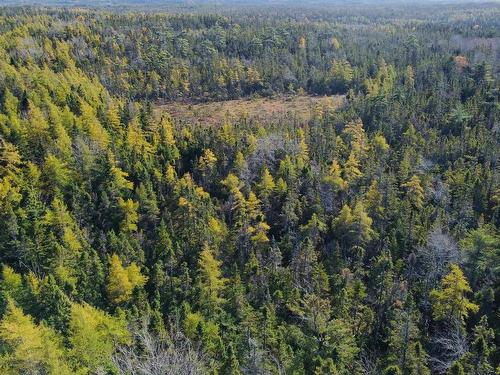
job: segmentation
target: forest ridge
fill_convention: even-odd
[[[156,11],[132,8],[115,9],[111,0],[105,9],[0,7],[0,374],[43,375],[198,375],[288,374],[299,375],[500,375],[499,273],[500,269],[500,106],[499,102],[500,8],[497,3],[383,6],[358,4],[337,6],[229,6],[219,10],[194,4]]]

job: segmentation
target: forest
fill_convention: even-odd
[[[0,6],[0,373],[8,375],[286,375],[500,375],[500,3],[400,4],[389,7],[375,4],[299,5],[241,4],[216,9],[193,5],[168,8],[107,8],[20,6]]]

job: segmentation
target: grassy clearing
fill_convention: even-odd
[[[339,107],[344,102],[344,96],[327,96],[315,97],[303,95],[292,96],[273,98],[263,98],[241,99],[216,102],[194,104],[192,103],[172,102],[160,105],[156,109],[157,116],[166,111],[170,113],[175,120],[206,125],[218,125],[226,118],[233,120],[245,118],[262,122],[270,122],[275,119],[282,118],[284,114],[288,114],[302,120],[306,121],[310,119],[315,109],[319,107],[325,110],[331,110]]]

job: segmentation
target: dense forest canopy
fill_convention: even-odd
[[[299,7],[310,8],[316,6],[320,7],[331,6],[340,6],[345,5],[350,7],[351,5],[371,6],[378,4],[401,5],[402,4],[414,6],[421,4],[437,4],[441,5],[460,4],[465,4],[469,5],[473,4],[494,3],[494,0],[485,1],[481,0],[420,0],[422,1],[411,0],[309,0],[305,3],[298,0],[4,0],[4,5],[15,6],[37,6],[80,7],[100,9],[115,7],[120,10],[134,8],[156,11],[163,9],[173,10],[178,9],[191,9],[196,12],[212,8],[222,12],[229,7],[234,6],[239,9],[243,7],[268,7],[270,6],[281,7],[287,6],[288,10],[292,7]]]
[[[170,11],[147,9],[66,9],[50,7],[2,7],[0,16],[0,374],[386,374],[499,374],[500,222],[500,107],[499,103],[500,5],[486,3],[446,5],[424,4],[387,7],[376,5],[302,6],[229,6],[215,11],[192,5]],[[181,115],[172,117],[161,104],[173,102],[192,111],[235,98],[240,113],[194,122]],[[266,98],[265,112],[277,101],[291,110],[267,117],[245,102]],[[310,96],[310,116],[298,117],[291,107]]]

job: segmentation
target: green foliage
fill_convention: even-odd
[[[425,196],[423,187],[421,185],[421,181],[418,176],[414,175],[409,181],[403,184],[402,183],[402,187],[406,189],[407,196],[413,207],[420,210],[423,206]]]
[[[124,267],[118,255],[113,254],[110,260],[109,274],[108,276],[107,291],[110,301],[115,304],[120,304],[127,301],[131,298],[133,290],[137,287],[143,287],[147,279],[147,278],[141,274],[139,267],[133,262],[127,267]]]
[[[101,368],[111,367],[111,356],[113,353],[116,345],[127,343],[130,337],[124,317],[113,317],[104,312],[98,310],[87,304],[73,304],[71,307],[71,318],[69,326],[70,335],[69,339],[71,347],[69,354],[74,363],[85,368],[88,372],[94,372]]]
[[[384,374],[427,375],[435,373],[490,375],[498,361],[498,299],[500,196],[497,171],[499,107],[495,49],[489,47],[498,37],[499,10],[494,5],[394,5],[389,12],[380,6],[302,7],[300,13],[284,5],[279,12],[231,4],[230,9],[176,8],[170,13],[67,8],[0,8],[0,374],[94,374],[137,373],[168,358],[197,368],[188,373],[239,374]]]
[[[221,303],[224,301],[221,297],[221,293],[226,282],[226,281],[222,276],[220,268],[221,263],[217,260],[215,258],[211,249],[206,245],[205,245],[199,256],[198,266],[200,271],[199,279],[201,294],[201,304],[207,304],[207,308],[212,309],[216,308]]]
[[[497,231],[489,225],[484,225],[476,229],[470,231],[460,243],[460,247],[465,251],[469,267],[472,272],[471,281],[472,285],[477,287],[479,280],[495,279],[500,271],[499,267],[498,258],[500,250],[500,238]]]
[[[401,370],[398,366],[392,365],[391,365],[384,370],[383,374],[386,375],[402,375],[402,371]]]
[[[465,373],[463,367],[460,363],[461,362],[454,362],[448,371],[448,375],[465,375]]]
[[[2,345],[2,353],[0,357],[0,369],[6,374],[32,373],[63,374],[71,374],[72,372],[67,362],[67,358],[62,345],[62,340],[58,337],[54,331],[42,324],[37,326],[33,321],[30,316],[24,314],[22,310],[10,299],[7,304],[7,309],[0,323],[0,341]]]
[[[434,290],[431,293],[431,297],[433,301],[433,317],[438,320],[449,320],[456,319],[462,323],[468,316],[470,312],[474,313],[478,311],[479,307],[466,298],[466,293],[471,292],[470,286],[461,269],[457,264],[452,264],[450,273],[443,278],[440,289]]]
[[[334,60],[332,64],[330,72],[331,76],[331,84],[333,88],[333,92],[338,93],[346,93],[353,79],[353,70],[351,66],[348,61],[344,60]],[[339,42],[335,39],[335,45],[339,46]]]

